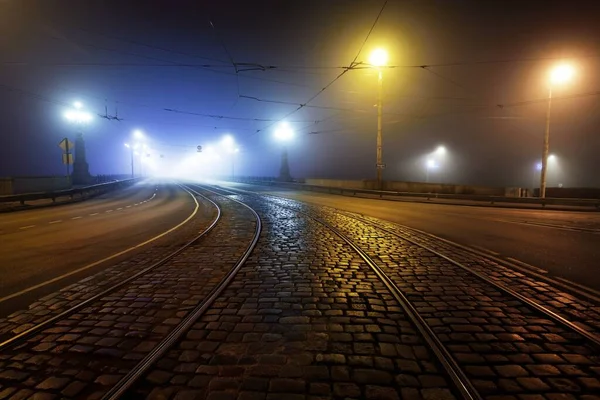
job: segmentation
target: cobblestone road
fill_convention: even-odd
[[[460,398],[438,362],[389,290],[353,248],[327,228],[302,212],[310,213],[337,228],[371,257],[412,302],[486,400],[600,400],[600,361],[598,349],[580,336],[523,303],[428,250],[368,223],[328,208],[306,205],[288,200],[244,195],[234,196],[257,210],[264,224],[258,246],[230,284],[184,337],[162,357],[124,398],[237,400],[270,399],[358,399],[447,400]],[[25,345],[0,353],[0,398],[99,398],[153,348],[209,292],[237,260],[252,238],[254,216],[244,207],[220,196],[208,195],[223,207],[223,220],[210,235],[169,263],[29,340]],[[411,229],[367,217],[372,222],[431,247],[507,285],[595,331],[599,326],[597,304],[581,299]],[[119,278],[108,271],[83,284],[92,291]]]
[[[305,216],[245,195],[242,199],[258,211],[263,221],[262,237],[256,250],[228,288],[182,342],[162,360],[137,389],[137,394],[154,399],[310,399],[343,398],[388,399],[454,399],[447,382],[429,351],[390,293],[362,259],[346,244],[328,230]]]
[[[304,205],[289,200],[273,200],[278,203],[316,214],[350,237],[369,253],[408,297],[446,345],[482,394],[491,399],[514,399],[518,398],[545,399],[565,398],[600,399],[600,360],[597,347],[589,345],[581,336],[548,319],[520,301],[500,291],[440,257],[414,244],[330,209]],[[541,284],[538,289],[533,282],[528,282],[526,294],[534,294],[543,301],[562,301],[568,304],[578,301],[571,296],[548,297],[548,284]],[[504,270],[500,272],[490,271],[490,266],[463,254],[460,261],[468,261],[470,266],[479,264],[479,270],[495,276],[502,275],[508,285],[515,283],[517,274]],[[422,238],[429,245],[438,246],[438,242]],[[524,283],[519,280],[518,289]]]
[[[17,347],[3,350],[0,356],[0,398],[53,398],[63,396],[69,398],[98,398],[113,385],[156,345],[195,305],[199,303],[233,266],[252,240],[256,222],[254,215],[246,208],[239,204],[228,200],[222,200],[222,219],[209,234],[165,264],[136,279],[122,288],[43,331]]]
[[[563,290],[514,270],[501,265],[488,258],[477,257],[467,251],[442,241],[433,239],[429,236],[412,229],[388,222],[368,217],[362,217],[386,228],[424,244],[437,251],[451,255],[453,259],[466,265],[480,273],[482,273],[511,288],[534,299],[549,309],[579,324],[600,337],[600,305],[592,300],[578,297],[568,293]]]

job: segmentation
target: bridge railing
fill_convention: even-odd
[[[66,197],[74,199],[78,196],[81,198],[85,198],[98,195],[120,188],[133,184],[133,183],[139,179],[127,179],[123,180],[97,184],[88,186],[70,189],[54,191],[7,195],[0,196],[0,203],[4,203],[19,202],[22,206],[28,201],[33,201],[37,200],[50,199],[55,202],[57,198]]]
[[[491,204],[502,203],[524,204],[528,205],[549,206],[589,207],[591,208],[600,209],[600,199],[546,198],[524,197],[511,197],[484,195],[450,194],[428,193],[421,193],[348,188],[311,185],[294,182],[284,182],[273,179],[271,180],[263,179],[241,178],[235,180],[239,182],[253,183],[265,185],[285,187],[303,190],[345,195],[357,195],[361,194],[366,195],[376,196],[380,198],[387,197],[401,197],[418,198],[426,200],[457,200],[468,201]]]

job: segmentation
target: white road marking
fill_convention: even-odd
[[[62,220],[57,220],[49,222],[49,224],[54,224],[62,222]]]
[[[32,228],[36,226],[37,225],[30,225],[28,226],[20,227],[19,229],[23,230]]]
[[[130,208],[131,206],[132,205],[128,205],[127,207],[126,205],[126,208]]]
[[[95,213],[88,214],[90,215],[88,216],[94,216],[100,214],[97,212]]]
[[[134,250],[152,242],[176,230],[191,220],[198,212],[200,205],[195,197],[188,191],[195,203],[195,209],[186,219],[174,227],[146,241],[114,254],[103,259],[97,261],[75,270],[69,272],[49,280],[4,297],[0,298],[0,303],[10,299],[32,291],[50,284],[98,265]],[[30,226],[21,228],[21,229],[36,226],[32,225]]]
[[[105,213],[110,213],[114,211],[112,209],[110,210],[105,211]]]
[[[116,211],[124,209],[121,207],[116,209],[118,210]]]
[[[81,216],[75,216],[77,217],[72,217],[71,220],[81,219],[83,217]]]

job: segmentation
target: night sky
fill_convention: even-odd
[[[133,129],[143,129],[158,167],[164,170],[195,154],[197,145],[216,143],[226,132],[233,136],[241,149],[235,164],[237,175],[276,176],[282,147],[272,137],[279,120],[285,119],[297,134],[288,146],[292,176],[355,179],[375,179],[375,157],[377,74],[373,69],[351,69],[299,111],[291,113],[318,93],[354,60],[367,63],[370,52],[379,46],[388,50],[392,67],[384,70],[384,179],[424,181],[427,155],[443,144],[448,154],[430,180],[459,183],[530,187],[536,179],[535,165],[541,158],[548,92],[548,72],[554,65],[566,61],[576,68],[574,80],[553,89],[550,150],[557,157],[549,172],[549,186],[599,186],[600,112],[600,1],[524,1],[440,0],[388,1],[370,33],[384,2],[372,0],[186,1],[0,0],[0,176],[65,174],[58,142],[65,136],[74,140],[76,130],[62,116],[74,101],[81,101],[96,116],[84,131],[91,174],[129,173],[130,155],[122,143],[130,142]],[[102,119],[106,105],[111,116],[117,108],[120,121]]]

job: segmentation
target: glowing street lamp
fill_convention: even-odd
[[[369,58],[369,61],[371,65],[377,67],[381,67],[386,65],[388,60],[388,54],[384,49],[380,48],[374,50],[371,54]]]
[[[141,130],[137,129],[133,131],[133,134],[134,138],[139,140],[144,139],[145,135],[144,134]]]
[[[283,142],[287,142],[294,138],[294,133],[290,126],[285,122],[281,122],[275,132],[274,136],[277,140]]]
[[[544,198],[546,190],[546,180],[548,160],[549,146],[550,116],[552,92],[552,86],[556,84],[563,84],[571,80],[575,72],[573,67],[569,65],[563,64],[564,65],[559,65],[550,71],[549,83],[548,105],[546,119],[546,127],[544,137],[542,157],[542,164],[540,180],[540,198]]]
[[[388,58],[388,54],[384,49],[378,48],[373,51],[370,56],[369,61],[371,65],[377,68],[378,72],[378,97],[377,106],[378,110],[377,127],[376,161],[377,175],[378,188],[382,190],[382,171],[385,166],[382,159],[382,108],[383,86],[383,77],[381,68],[387,64]]]
[[[556,67],[550,72],[550,80],[552,84],[561,84],[571,80],[575,72],[573,66],[563,64]]]
[[[282,156],[280,169],[279,174],[279,179],[283,181],[290,181],[291,179],[289,168],[287,149],[286,143],[291,141],[294,137],[294,132],[291,128],[285,121],[279,124],[274,133],[274,136],[276,140],[283,143]]]
[[[133,144],[125,143],[125,147],[129,148],[131,151],[131,162],[132,178],[134,178],[134,155],[139,157],[139,168],[140,176],[144,175],[143,174],[143,156],[148,148],[148,144],[140,142],[147,138],[145,134],[141,129],[136,129],[131,132],[132,137],[135,142]]]
[[[74,102],[74,109],[68,110],[64,113],[64,116],[67,121],[75,123],[80,125],[88,123],[93,119],[92,114],[82,110],[83,105],[79,102]]]
[[[226,149],[228,149],[232,147],[235,143],[235,141],[233,137],[230,135],[228,134],[223,137],[221,142]]]

